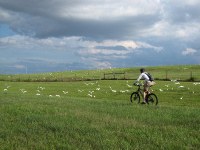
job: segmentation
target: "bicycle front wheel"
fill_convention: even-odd
[[[158,104],[158,100],[157,96],[153,93],[151,93],[147,95],[147,99],[146,99],[148,104],[157,105]]]
[[[140,96],[138,92],[133,92],[130,97],[130,99],[131,103],[135,102],[136,103],[140,103]]]

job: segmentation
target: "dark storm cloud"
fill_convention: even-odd
[[[179,1],[174,1],[170,0],[167,4],[165,2],[164,9],[165,7],[165,11],[167,18],[165,19],[167,19],[173,23],[189,23],[198,21],[199,23],[200,19],[200,15],[199,17],[200,11],[199,7],[200,3],[200,2],[196,1],[195,3],[188,1],[187,2],[178,0]]]
[[[23,68],[27,65],[35,71],[63,69],[65,68],[76,69],[89,69],[132,66],[137,65],[160,65],[171,64],[200,63],[200,47],[199,43],[200,33],[200,1],[198,0],[142,0],[88,0],[0,0],[0,52],[1,50],[0,62],[4,63],[4,66],[15,66],[16,69]],[[0,70],[1,72],[2,64]]]
[[[73,7],[78,7],[81,5],[81,1],[72,1],[74,2],[66,1],[52,1],[54,0],[46,1],[34,1],[20,0],[16,1],[10,0],[5,1],[0,1],[0,6],[4,9],[16,13],[15,17],[19,19],[13,21],[10,25],[13,30],[21,34],[30,35],[41,38],[51,37],[72,36],[79,36],[95,38],[101,39],[118,38],[127,38],[131,36],[137,36],[141,30],[151,27],[156,22],[160,20],[160,16],[157,14],[145,14],[122,16],[113,16],[111,15],[106,18],[96,19],[94,10],[92,8],[90,13],[94,13],[94,17],[80,17],[81,9],[80,12],[73,16],[70,15],[70,9]],[[83,1],[87,4],[84,4],[86,8],[88,1]],[[65,13],[61,10],[66,11]]]

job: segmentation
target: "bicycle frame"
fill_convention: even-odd
[[[138,88],[136,92],[138,92],[141,96],[142,98],[143,96],[143,90],[141,88],[142,84],[138,84],[134,86],[138,86]]]
[[[139,87],[138,88],[136,92],[138,92],[142,98],[144,96],[144,92],[142,88],[140,87],[144,85],[142,84],[136,84],[134,85]],[[152,93],[150,92],[150,88],[149,86],[148,94]]]

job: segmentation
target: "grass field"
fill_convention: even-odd
[[[44,82],[75,81],[79,81],[94,80],[105,79],[114,79],[112,78],[121,79],[136,79],[138,76],[140,67],[136,67],[134,68],[115,68],[103,70],[87,70],[74,71],[58,72],[48,73],[32,74],[28,74],[6,75],[0,75],[0,81],[12,81],[39,82]],[[182,65],[178,66],[162,66],[150,67],[146,67],[147,71],[151,73],[157,81],[158,80],[170,80],[175,79],[179,80],[192,81],[200,81],[200,65]],[[123,74],[116,74],[118,73],[125,73]],[[109,75],[104,75],[104,74],[108,74]]]
[[[159,99],[159,106],[153,106],[130,103],[129,98],[132,91],[137,89],[131,85],[133,81],[129,80],[100,80],[96,81],[60,82],[16,82],[0,81],[0,149],[93,149],[200,149],[200,91],[200,82],[157,81],[152,91],[157,94]]]

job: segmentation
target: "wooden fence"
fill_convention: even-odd
[[[135,80],[138,78],[139,74],[139,72],[112,72],[108,73],[90,74],[89,73],[83,76],[84,75],[78,74],[73,74],[66,76],[64,74],[55,76],[45,76],[47,75],[39,76],[41,75],[36,76],[26,75],[27,76],[21,75],[0,75],[0,81],[6,81],[25,82],[59,82],[78,81],[82,81],[101,80]],[[158,72],[159,71],[153,72],[154,71],[150,72],[153,76],[155,80],[170,80],[189,81],[200,81],[200,72],[191,71],[179,72],[166,71]]]
[[[200,74],[195,72],[190,71],[188,72],[175,73],[173,72],[166,71],[164,72],[155,73],[153,72],[151,73],[153,76],[155,80],[167,80],[165,81],[171,80],[188,81],[200,81]],[[105,73],[103,74],[103,78],[101,79],[106,80],[110,80],[108,79],[117,80],[136,80],[138,78],[139,74],[140,73],[132,72],[115,72],[111,73]]]

